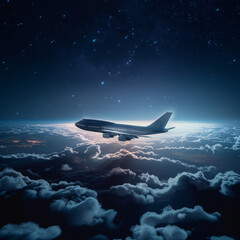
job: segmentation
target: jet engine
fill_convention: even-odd
[[[108,133],[103,133],[103,138],[113,138],[115,135]]]
[[[127,141],[133,139],[130,137],[128,137],[124,135],[120,135],[118,138],[119,141]]]

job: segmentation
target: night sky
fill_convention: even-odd
[[[166,111],[174,111],[174,120],[191,121],[211,121],[238,120],[240,116],[239,106],[240,100],[239,90],[240,86],[240,2],[232,0],[225,1],[207,0],[184,1],[186,0],[150,1],[92,1],[60,1],[0,0],[0,98],[0,120],[76,120],[87,117],[115,120],[153,120]]]

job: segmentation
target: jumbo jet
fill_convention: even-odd
[[[148,126],[136,126],[132,125],[120,124],[115,123],[106,121],[90,119],[83,119],[75,123],[75,125],[79,128],[84,130],[103,133],[103,138],[112,138],[116,136],[118,136],[118,140],[121,141],[128,141],[136,138],[143,137],[148,137],[145,135],[150,135],[154,134],[165,133],[174,128],[174,127],[169,128],[165,128],[172,114],[171,112],[166,112],[165,114]]]

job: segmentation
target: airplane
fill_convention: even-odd
[[[149,135],[162,133],[165,133],[174,128],[174,127],[169,128],[165,128],[172,114],[172,112],[166,112],[165,114],[148,126],[136,126],[132,125],[120,124],[115,123],[101,120],[87,119],[83,119],[75,123],[75,126],[79,128],[84,130],[103,133],[103,138],[113,138],[118,135],[118,141],[128,141],[136,138],[143,137],[149,137],[145,135]]]

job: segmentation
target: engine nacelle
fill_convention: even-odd
[[[113,138],[114,136],[114,135],[107,133],[103,133],[103,138]]]
[[[123,136],[125,135],[120,135],[118,138],[119,141],[127,141],[132,139],[129,137]]]

